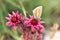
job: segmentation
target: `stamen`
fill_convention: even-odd
[[[12,20],[13,24],[14,23],[18,21],[17,17],[13,17]]]
[[[34,18],[31,22],[32,25],[37,25],[38,23],[39,22],[35,19]]]

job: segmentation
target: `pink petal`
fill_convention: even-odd
[[[18,11],[16,13],[18,16]]]
[[[16,24],[18,23],[13,23],[14,26],[18,25]]]
[[[24,18],[24,19],[29,21],[29,18],[25,17]]]
[[[33,18],[35,17],[30,15],[30,19],[35,19]]]
[[[4,17],[8,20],[10,20],[10,18],[6,17]]]
[[[35,32],[35,28],[33,27],[31,27],[32,32]]]
[[[24,33],[23,38],[24,36],[24,40],[28,40],[28,33]]]
[[[8,26],[12,26],[12,23],[11,22],[7,22],[6,25]]]
[[[39,30],[39,25],[38,25],[34,27],[37,28],[35,29]]]
[[[38,40],[42,40],[42,34],[38,34],[38,37],[37,35]]]
[[[27,23],[27,27],[30,27],[31,25],[31,23]]]
[[[18,26],[13,26],[13,29],[16,30],[17,30]]]
[[[12,12],[14,16],[15,14],[14,10],[13,12]]]
[[[25,21],[24,24],[26,26],[30,26],[28,21]]]
[[[44,30],[44,29],[43,25],[40,25],[40,32],[43,32]]]
[[[13,16],[16,16],[16,13],[14,11],[12,12]]]
[[[13,16],[10,14],[9,14],[8,13],[9,17]]]

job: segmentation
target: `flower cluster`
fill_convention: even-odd
[[[12,27],[15,31],[18,27],[18,23],[19,25],[22,24],[21,27],[20,27],[23,34],[24,40],[34,40],[39,39],[37,40],[42,40],[42,34],[44,30],[44,26],[41,24],[45,22],[41,21],[41,19],[39,19],[41,15],[39,16],[38,14],[41,14],[41,10],[40,12],[41,8],[41,5],[40,7],[38,7],[32,12],[34,13],[36,14],[34,14],[28,18],[28,17],[23,16],[23,15],[18,13],[18,11],[16,12],[13,11],[11,15],[10,13],[9,15],[10,16],[5,18],[9,21],[5,24],[8,26],[12,26]],[[37,13],[37,17],[36,16]],[[39,9],[39,8],[40,8],[40,9]]]
[[[32,16],[29,17],[31,18],[26,18],[24,21],[24,27],[26,27],[21,29],[23,29],[24,37],[25,40],[36,40],[38,37],[38,40],[42,40],[42,34],[44,30],[44,26],[42,25],[43,21],[37,19]]]

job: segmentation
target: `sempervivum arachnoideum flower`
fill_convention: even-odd
[[[37,30],[39,30],[41,32],[45,31],[44,30],[44,28],[42,24],[42,21],[41,21],[37,19],[32,16],[29,17],[31,18],[26,19],[24,22],[25,27],[31,27],[31,31],[34,32]]]
[[[17,25],[21,22],[21,17],[22,15],[17,12],[19,11],[15,12],[13,10],[12,14],[10,14],[8,15],[10,16],[5,18],[9,21],[5,24],[8,26],[12,26],[15,31],[18,27]]]

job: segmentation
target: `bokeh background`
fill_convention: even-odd
[[[27,13],[27,15],[32,15],[33,14],[32,10],[33,12],[33,9],[39,6],[43,6],[43,8],[42,17],[41,17],[43,21],[44,19],[45,23],[46,24],[44,24],[46,29],[48,30],[51,26],[52,24],[56,22],[60,25],[60,0],[0,0],[0,40],[20,40],[21,32],[20,34],[20,29],[19,29],[16,31],[14,31],[14,30],[10,28],[5,25],[7,21],[5,18],[5,17],[9,15],[7,14],[13,12],[11,11],[16,11],[14,12],[18,11],[18,12],[23,14],[24,12],[22,11],[26,11]]]

